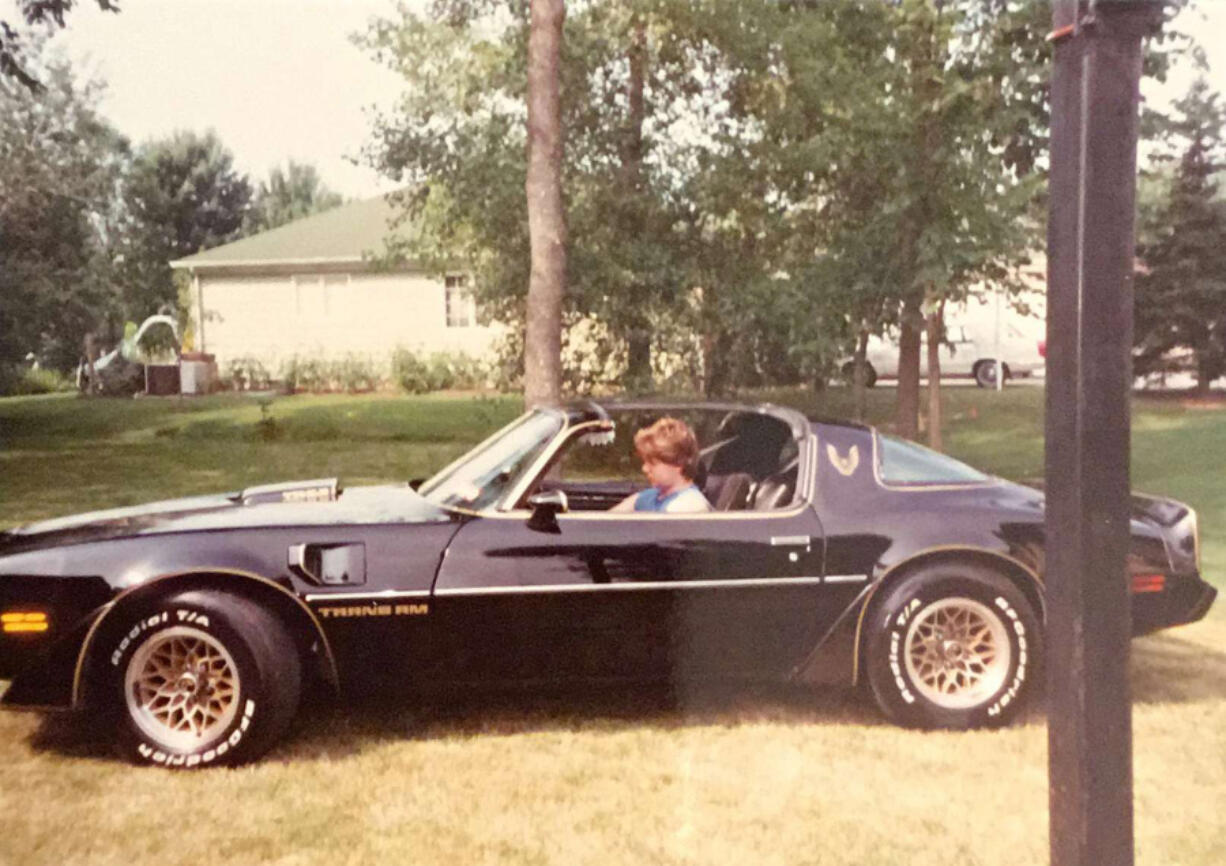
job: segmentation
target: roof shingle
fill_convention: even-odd
[[[171,262],[172,267],[187,269],[300,263],[354,262],[382,254],[385,248],[385,238],[394,234],[389,225],[395,212],[384,195],[375,198],[351,202],[323,212],[302,218],[278,227]],[[395,234],[404,234],[401,227]]]

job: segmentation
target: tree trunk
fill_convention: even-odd
[[[866,366],[867,345],[870,334],[868,326],[863,326],[860,331],[853,360],[853,403],[854,419],[863,423],[866,416],[866,401],[867,389],[865,364]]]
[[[703,288],[703,319],[704,324],[702,340],[703,362],[703,394],[707,397],[722,396],[727,392],[731,375],[730,359],[732,348],[732,336],[718,314],[715,293],[709,288]]]
[[[629,74],[627,88],[627,100],[628,110],[622,150],[622,178],[630,214],[636,227],[639,223],[639,203],[643,190],[643,128],[645,119],[646,25],[641,15],[635,14],[632,19],[628,56]],[[625,387],[632,392],[650,392],[654,386],[651,359],[652,328],[648,312],[648,288],[639,278],[632,287],[626,301],[630,308],[632,317],[627,335],[628,351]]]
[[[559,64],[565,8],[564,0],[531,0],[527,91],[528,159],[526,187],[531,255],[531,270],[527,301],[524,366],[525,403],[529,406],[558,404],[561,398],[561,317],[566,267],[566,229],[561,188],[563,141],[561,126]]]
[[[929,445],[933,450],[943,451],[942,431],[940,348],[944,335],[943,318],[944,300],[927,318],[927,363],[929,407],[928,416],[928,433]]]
[[[919,252],[923,233],[932,223],[930,192],[939,188],[942,181],[934,156],[941,144],[940,122],[935,110],[927,109],[920,112],[916,125],[915,176],[919,182],[915,190],[917,199],[912,206],[913,215],[901,244],[905,265],[901,283],[906,286],[910,296],[904,300],[900,341],[896,425],[898,435],[913,439],[918,435],[920,352],[920,333],[925,324],[921,309],[923,297],[917,284],[920,265]],[[943,7],[938,3],[924,18],[925,33],[918,39],[916,56],[911,61],[911,87],[920,106],[934,107],[941,97],[940,71],[944,65],[944,53],[937,35]]]
[[[85,335],[84,341],[85,355],[88,373],[84,392],[88,397],[100,392],[95,365],[98,355],[94,335],[91,331]]]
[[[914,440],[918,434],[919,388],[920,368],[920,333],[923,323],[919,299],[913,298],[904,303],[899,346],[898,377],[895,428],[898,435]]]
[[[1215,377],[1210,369],[1210,365],[1204,362],[1198,362],[1197,368],[1196,389],[1197,394],[1203,396],[1207,396],[1210,391],[1212,382]]]

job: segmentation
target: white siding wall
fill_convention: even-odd
[[[398,346],[427,353],[435,351],[461,351],[488,358],[499,330],[491,327],[447,328],[443,281],[412,274],[313,274],[305,271],[294,276],[256,277],[201,277],[204,315],[204,350],[214,354],[222,368],[235,357],[257,357],[275,375],[282,363],[295,356],[335,359],[354,354],[383,363]]]

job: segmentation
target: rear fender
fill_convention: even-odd
[[[861,658],[865,639],[864,623],[877,600],[884,596],[882,590],[896,584],[917,568],[944,561],[973,562],[996,571],[1014,583],[1032,605],[1040,620],[1046,622],[1046,613],[1043,584],[1039,575],[1026,564],[1005,554],[981,548],[967,547],[947,547],[922,551],[890,567],[870,589],[863,602],[856,625],[851,677],[852,684],[858,684]]]

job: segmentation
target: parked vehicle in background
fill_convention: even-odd
[[[1045,368],[1045,327],[1043,318],[1021,315],[1010,309],[1001,310],[998,345],[995,302],[979,303],[973,301],[946,314],[946,338],[939,348],[942,378],[973,378],[979,387],[996,387],[998,353],[1004,368],[1005,380],[1041,375]],[[880,379],[897,379],[899,351],[897,331],[885,337],[870,336],[866,354],[865,384],[871,387]],[[921,335],[921,379],[927,376],[927,335]],[[847,359],[842,366],[843,373],[849,381],[854,373],[853,361]]]

